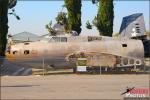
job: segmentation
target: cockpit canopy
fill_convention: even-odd
[[[40,41],[45,41],[50,43],[57,42],[88,42],[97,41],[101,41],[103,37],[97,36],[49,36],[44,38]]]
[[[67,37],[53,37],[51,38],[50,38],[48,42],[67,42]]]

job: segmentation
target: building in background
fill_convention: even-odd
[[[25,31],[14,35],[11,36],[13,37],[11,37],[13,42],[16,43],[29,42],[39,41],[40,39],[40,37],[38,35],[28,32]]]

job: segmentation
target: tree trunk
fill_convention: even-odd
[[[7,41],[8,26],[8,15],[7,17],[8,13],[8,0],[0,0],[0,56],[5,56],[5,52]]]

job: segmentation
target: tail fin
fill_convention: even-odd
[[[127,16],[123,18],[122,23],[120,28],[120,32],[119,32],[121,37],[125,37],[133,39],[137,39],[144,40],[146,39],[146,29],[144,19],[144,17],[142,13],[138,13],[134,14]]]

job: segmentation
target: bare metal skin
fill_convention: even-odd
[[[142,65],[142,61],[144,57],[144,49],[142,41],[138,40],[128,39],[122,39],[107,37],[84,36],[72,36],[68,37],[64,36],[57,36],[59,37],[55,37],[49,38],[45,41],[30,42],[26,43],[22,43],[16,44],[11,46],[10,52],[6,52],[6,59],[15,64],[17,64],[26,67],[38,68],[42,68],[42,62],[44,58],[45,65],[50,66],[56,68],[71,68],[75,66],[75,62],[66,59],[74,58],[78,58],[82,57],[81,53],[82,55],[83,53],[90,63],[88,63],[90,67],[91,65],[95,66],[112,67],[116,67],[117,64],[121,64],[123,66],[133,66],[136,64]],[[126,60],[127,58],[127,64],[123,62],[125,58]],[[133,60],[133,63],[129,63],[132,62],[129,60]]]

